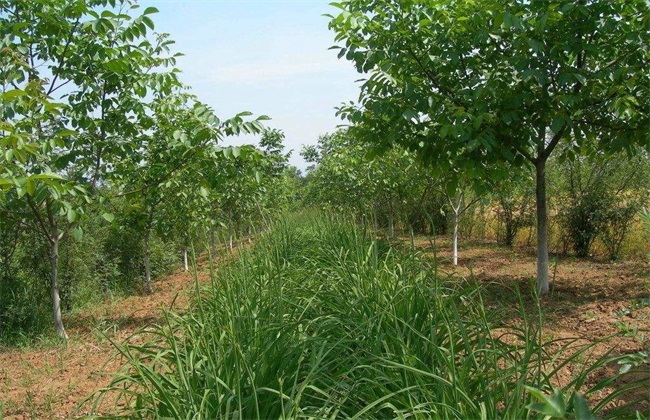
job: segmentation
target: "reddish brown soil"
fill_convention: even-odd
[[[0,406],[6,419],[49,418],[66,418],[74,411],[78,404],[93,391],[107,385],[111,378],[110,374],[118,368],[119,360],[112,357],[116,352],[110,340],[120,343],[143,326],[159,321],[164,308],[186,308],[193,281],[189,273],[179,272],[155,284],[154,293],[150,295],[135,296],[105,304],[80,314],[76,314],[64,319],[70,338],[68,343],[44,349],[16,350],[0,353]]]
[[[86,397],[109,382],[120,361],[113,358],[115,350],[108,338],[120,343],[142,327],[160,321],[163,309],[172,307],[178,311],[186,308],[195,284],[189,274],[179,272],[157,283],[153,294],[133,297],[102,305],[90,311],[68,317],[66,321],[71,339],[67,344],[42,349],[12,350],[0,353],[0,413],[8,419],[53,418],[67,418],[84,415],[74,411]],[[580,337],[584,340],[596,340],[617,332],[628,331],[628,336],[615,337],[597,348],[596,356],[610,349],[617,353],[631,353],[650,348],[648,340],[650,325],[650,307],[643,300],[650,298],[650,264],[646,261],[612,263],[560,257],[552,267],[553,286],[551,295],[543,299],[544,328],[543,338]],[[512,308],[513,322],[517,322],[516,309],[519,305],[516,289],[520,289],[524,304],[534,306],[530,291],[531,280],[535,274],[535,257],[528,253],[517,253],[489,244],[461,245],[459,267],[453,267],[449,262],[449,243],[439,238],[437,242],[440,272],[465,278],[473,276],[487,287],[488,303]],[[428,238],[418,238],[415,246],[431,255],[432,251]],[[203,282],[208,276],[203,272],[198,279]]]
[[[552,335],[580,337],[595,340],[622,331],[624,325],[629,329],[650,329],[650,262],[645,260],[618,262],[610,262],[551,256],[550,273],[551,293],[542,299],[545,331]],[[536,260],[533,254],[525,252],[517,252],[491,244],[472,244],[463,246],[459,251],[459,264],[456,268],[450,263],[448,241],[438,239],[436,244],[440,273],[469,279],[473,278],[485,285],[489,296],[503,305],[519,307],[518,288],[525,303],[533,304],[531,293],[536,271]],[[628,340],[617,340],[613,342],[621,352],[639,351],[643,349],[644,341],[632,338]],[[421,238],[414,244],[428,254],[432,255],[431,241]]]
[[[588,363],[608,352],[612,355],[630,354],[650,350],[650,262],[646,260],[614,262],[551,256],[551,293],[541,299],[542,315],[542,340],[567,339],[549,347],[555,350],[575,339],[574,347],[603,340],[584,356],[583,362]],[[532,323],[536,323],[539,316],[533,290],[536,271],[536,260],[534,252],[517,252],[488,243],[461,244],[459,252],[459,265],[455,267],[451,264],[451,247],[447,238],[438,238],[435,243],[436,255],[440,274],[469,280],[474,279],[486,288],[486,304],[504,309],[505,324],[521,324],[520,308],[523,304]],[[645,398],[643,405],[636,408],[643,412],[650,413],[650,365],[644,365],[638,377],[645,380],[646,386],[635,396]],[[571,364],[556,375],[556,385],[565,385],[580,367]],[[414,245],[429,257],[433,257],[433,242],[426,238],[418,238]],[[594,375],[587,385],[593,385],[606,374],[614,374],[620,365],[612,365],[598,375]],[[604,396],[606,392],[602,392],[592,397],[593,402]]]

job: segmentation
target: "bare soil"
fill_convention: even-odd
[[[110,340],[120,344],[140,328],[160,321],[163,309],[181,309],[187,306],[193,280],[189,273],[178,272],[161,281],[155,283],[153,293],[149,295],[135,296],[102,305],[87,311],[64,318],[70,338],[68,343],[43,349],[12,350],[0,354],[0,407],[6,419],[66,418],[73,414],[76,408],[90,393],[108,384],[111,379],[111,373],[118,369],[120,361]]]
[[[70,339],[68,343],[44,348],[16,349],[0,352],[0,413],[7,419],[58,418],[84,417],[84,411],[76,411],[80,403],[95,391],[108,384],[121,363],[110,340],[120,343],[141,328],[161,321],[163,309],[186,310],[194,289],[194,281],[190,273],[178,272],[156,283],[153,294],[133,297],[102,305],[82,313],[71,315],[65,319]],[[609,350],[619,354],[649,350],[650,322],[650,263],[643,260],[612,263],[563,257],[551,260],[552,293],[542,301],[544,322],[544,338],[580,337],[584,340],[598,340],[616,333],[623,333],[598,346],[597,351],[600,355]],[[516,252],[488,243],[461,244],[459,266],[451,266],[449,241],[438,238],[436,244],[440,273],[463,278],[475,278],[486,286],[488,302],[511,308],[514,323],[521,295],[525,305],[533,305],[531,286],[535,273],[535,255],[525,252]],[[428,238],[416,238],[415,245],[429,255],[434,253]],[[203,270],[198,277],[201,282],[209,278]],[[650,391],[650,365],[647,376]]]
[[[551,293],[540,300],[542,329],[541,337],[543,341],[563,340],[553,344],[549,347],[559,352],[562,346],[572,342],[574,349],[589,342],[597,344],[583,357],[583,363],[588,363],[608,353],[613,356],[631,354],[650,350],[650,262],[645,259],[613,262],[593,259],[578,259],[573,257],[551,255],[550,273]],[[454,278],[478,281],[485,289],[486,304],[504,309],[504,323],[511,325],[521,323],[521,304],[532,322],[537,322],[540,314],[534,292],[536,269],[536,257],[533,250],[513,250],[485,242],[461,243],[458,267],[451,264],[451,244],[447,238],[436,238],[435,244],[430,238],[416,238],[414,246],[430,258],[435,257],[440,273]],[[636,377],[645,381],[646,386],[631,397],[644,399],[642,405],[635,408],[650,415],[650,365],[646,364]],[[565,385],[580,367],[570,364],[557,374],[555,380],[558,386]],[[592,386],[606,375],[614,374],[622,366],[609,364],[605,370],[591,377],[586,386]],[[615,388],[615,384],[608,389],[593,396],[592,402],[596,401]],[[621,397],[615,404],[625,403],[626,397]],[[565,356],[571,354],[571,350],[564,350]]]

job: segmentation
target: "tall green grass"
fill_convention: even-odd
[[[522,310],[518,327],[506,326],[499,312],[485,310],[479,286],[435,277],[433,268],[425,266],[415,253],[399,253],[382,241],[372,240],[353,224],[314,215],[290,219],[275,226],[273,232],[261,238],[251,252],[243,252],[237,261],[212,273],[212,284],[202,290],[191,311],[183,316],[167,313],[166,323],[147,333],[145,343],[118,346],[128,365],[109,386],[95,397],[94,403],[97,408],[109,394],[117,398],[115,416],[143,418],[429,418],[452,419],[534,418],[537,412],[554,407],[552,381],[559,368],[584,356],[589,347],[576,347],[570,342],[541,343],[537,320],[528,320]],[[560,409],[567,413],[576,412],[585,402],[572,394],[583,386],[588,374],[613,360],[605,357],[584,366],[561,392],[569,398]],[[551,359],[550,346],[565,346],[567,358]],[[588,396],[611,383],[603,381],[590,389],[580,389]],[[645,385],[638,380],[628,383],[626,390]],[[551,399],[531,407],[546,394]],[[596,411],[608,404],[606,398]]]

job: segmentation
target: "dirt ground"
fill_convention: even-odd
[[[638,332],[637,337],[613,341],[619,351],[627,353],[643,350],[648,341],[650,331],[644,336],[642,329],[650,329],[650,261],[644,260],[613,262],[579,259],[572,257],[558,257],[550,255],[550,271],[551,293],[542,299],[544,326],[547,333],[558,337],[575,336],[596,340],[618,332]],[[445,239],[437,239],[436,244],[440,273],[447,275],[475,279],[487,287],[488,295],[505,305],[519,306],[518,288],[525,303],[532,303],[531,291],[535,283],[536,267],[536,256],[530,252],[518,252],[489,243],[472,243],[463,245],[459,250],[459,265],[454,267],[451,263],[449,242]],[[432,256],[432,245],[429,239],[419,238],[414,245]]]
[[[591,342],[599,342],[592,350],[586,353],[583,361],[588,363],[608,352],[612,355],[626,355],[650,350],[650,263],[647,259],[613,262],[550,255],[550,269],[551,293],[540,300],[542,319],[542,341],[562,340],[549,347],[557,350],[574,339],[573,345],[578,346]],[[451,244],[447,238],[437,238],[435,242],[435,256],[438,263],[439,273],[461,279],[475,279],[485,287],[486,304],[507,309],[503,312],[505,317],[513,317],[505,322],[511,325],[521,323],[520,310],[523,303],[529,316],[535,321],[539,314],[533,292],[536,272],[536,258],[534,250],[515,251],[490,243],[465,243],[460,246],[458,267],[451,264]],[[646,398],[643,406],[636,408],[650,415],[650,365],[645,364],[641,377],[646,384],[636,397]],[[433,258],[434,243],[429,238],[417,238],[413,244],[428,257]],[[558,386],[565,385],[579,367],[569,366],[557,374],[555,379]],[[603,372],[590,378],[586,385],[593,385],[604,376]],[[607,374],[614,374],[620,366],[607,366]],[[602,391],[593,396],[594,401],[605,397],[607,391]]]
[[[122,342],[140,328],[160,320],[163,309],[186,307],[194,282],[190,273],[178,272],[163,280],[155,283],[154,293],[150,295],[135,296],[102,305],[89,311],[69,316],[64,319],[70,339],[68,343],[53,348],[16,350],[0,353],[0,407],[6,419],[67,418],[91,392],[108,384],[114,371],[119,367],[119,359],[113,358],[115,350],[110,341]]]
[[[70,337],[69,343],[54,347],[0,352],[0,413],[7,419],[58,418],[83,417],[84,411],[75,411],[79,404],[94,391],[109,383],[113,371],[119,367],[119,359],[113,358],[115,350],[110,341],[122,342],[140,328],[159,321],[165,308],[181,310],[187,307],[194,285],[191,274],[178,272],[156,283],[153,295],[138,296],[102,305],[92,310],[70,316],[65,319]],[[544,335],[547,339],[579,336],[588,340],[597,340],[618,332],[623,333],[599,348],[601,353],[610,349],[617,353],[632,353],[650,349],[649,340],[650,330],[650,263],[643,260],[613,263],[569,258],[551,258],[552,293],[543,300]],[[519,306],[516,289],[520,289],[525,303],[531,303],[530,286],[535,274],[535,256],[530,253],[518,253],[490,244],[461,244],[459,266],[450,265],[448,240],[437,239],[440,273],[467,278],[472,275],[487,287],[488,294],[502,305]],[[415,246],[431,256],[431,242],[425,238],[416,238]],[[202,271],[198,281],[204,281],[209,277]]]

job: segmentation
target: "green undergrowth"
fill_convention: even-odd
[[[434,269],[421,261],[417,253],[395,251],[384,241],[374,241],[355,225],[316,215],[285,219],[235,262],[212,273],[212,284],[202,290],[191,311],[181,316],[168,312],[164,324],[147,333],[144,343],[118,346],[127,363],[111,385],[94,396],[88,404],[106,409],[102,402],[117,401],[111,409],[115,416],[142,418],[410,418],[471,419],[560,417],[579,418],[599,412],[615,397],[637,407],[640,401],[619,396],[644,386],[642,379],[627,380],[615,394],[591,402],[607,386],[618,383],[616,377],[585,387],[586,379],[601,367],[617,361],[607,356],[584,363],[590,348],[571,341],[542,341],[537,319],[528,319],[523,310],[519,323],[508,322],[498,310],[485,310],[479,285],[436,277]],[[552,389],[557,371],[573,361],[580,366],[573,369],[574,377],[559,390]],[[607,411],[610,417],[631,415],[624,403],[618,409]]]

